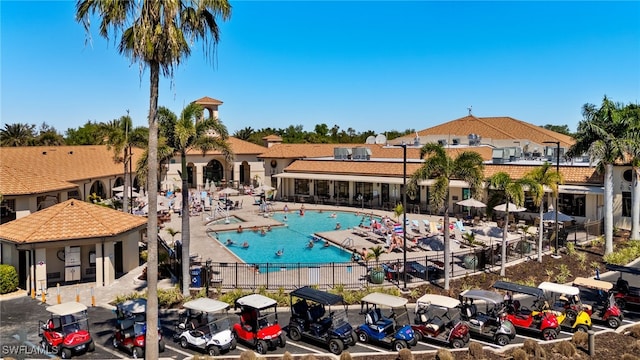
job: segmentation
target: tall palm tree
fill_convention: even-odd
[[[185,275],[189,273],[190,228],[189,217],[184,214],[189,214],[188,182],[187,165],[187,150],[194,149],[201,151],[203,156],[210,150],[219,150],[223,155],[227,164],[233,162],[233,154],[228,141],[228,130],[218,119],[212,118],[200,120],[203,114],[203,108],[194,102],[184,108],[179,119],[171,116],[164,116],[160,132],[167,141],[167,145],[173,150],[174,154],[180,155],[181,164],[182,198],[182,272],[183,276],[182,289],[184,296],[190,296],[189,290],[190,278]]]
[[[438,208],[443,208],[444,214],[444,261],[445,265],[444,278],[444,289],[448,291],[451,268],[451,261],[449,227],[449,199],[450,181],[454,179],[463,180],[469,184],[471,194],[475,197],[482,184],[484,167],[482,158],[477,152],[466,151],[459,154],[455,159],[448,156],[444,148],[440,144],[430,143],[423,146],[420,150],[420,157],[425,160],[424,165],[413,173],[407,187],[407,193],[416,192],[420,180],[435,179],[435,183],[432,187],[431,196],[431,202]]]
[[[113,158],[116,163],[122,163],[124,168],[123,203],[123,212],[129,212],[129,199],[130,189],[132,185],[130,180],[131,176],[129,169],[132,159],[132,147],[146,147],[148,133],[145,128],[141,127],[133,128],[132,120],[129,114],[109,122],[100,124],[100,128],[104,135],[105,141],[108,149],[113,150]]]
[[[148,67],[150,79],[149,113],[148,170],[147,185],[149,201],[148,240],[148,319],[147,343],[154,344],[158,341],[157,277],[158,273],[157,242],[157,173],[158,122],[157,118],[159,83],[160,75],[172,77],[175,69],[191,53],[190,44],[202,39],[207,54],[214,55],[220,32],[216,18],[229,19],[231,14],[231,6],[227,0],[141,1],[77,0],[76,20],[84,25],[87,34],[90,34],[91,16],[97,14],[101,19],[99,29],[100,36],[109,39],[109,35],[121,35],[119,42],[118,51],[135,62],[139,63],[141,72]],[[150,346],[147,350],[147,357],[153,359],[158,358],[158,347]]]
[[[545,190],[545,186],[550,189],[554,197],[558,197],[559,184],[563,183],[563,179],[561,174],[555,171],[552,171],[552,167],[550,163],[546,162],[542,165],[534,169],[525,175],[526,178],[530,179],[533,183],[529,189],[529,191],[533,197],[534,204],[539,207],[539,216],[540,220],[538,232],[539,236],[537,250],[538,262],[542,262],[542,247],[544,226],[542,220],[544,208],[543,207],[543,202]],[[554,210],[559,211],[559,208]]]
[[[34,137],[35,125],[24,124],[22,123],[16,123],[14,124],[4,124],[4,129],[0,129],[0,145],[2,146],[11,147],[28,146],[32,144]]]
[[[599,109],[594,104],[585,104],[582,111],[584,119],[578,124],[578,131],[576,135],[576,141],[567,152],[568,157],[573,158],[587,153],[590,157],[591,162],[596,164],[598,171],[604,171],[604,220],[605,242],[605,255],[613,252],[613,166],[616,161],[623,159],[625,153],[623,140],[628,129],[621,115],[622,106],[613,102],[605,96]]]
[[[506,255],[509,212],[509,201],[519,207],[523,206],[525,201],[525,196],[524,192],[525,188],[535,188],[536,182],[528,178],[524,178],[516,180],[512,179],[508,173],[504,172],[498,172],[489,178],[487,182],[491,188],[502,191],[506,205],[505,217],[503,233],[503,238],[501,248],[501,261],[500,276],[505,276],[506,270]]]
[[[624,142],[625,151],[629,155],[632,167],[632,182],[631,231],[630,238],[640,240],[640,106],[636,104],[630,104],[625,107],[624,112],[624,118],[628,125],[628,130]]]

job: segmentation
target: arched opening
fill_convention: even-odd
[[[188,188],[194,188],[196,187],[195,180],[195,167],[193,163],[188,163],[187,166],[187,184]],[[183,189],[184,192],[187,189]]]
[[[206,181],[212,182],[218,186],[219,186],[221,181],[224,177],[224,169],[222,163],[216,159],[209,161],[203,169],[203,180],[206,184]]]
[[[94,196],[94,194],[104,200],[107,196],[106,189],[103,182],[99,180],[97,180],[92,184],[89,192],[89,196]]]
[[[240,184],[245,185],[250,185],[251,179],[251,166],[245,161],[243,161],[240,166],[240,172],[239,170],[240,175],[240,179],[239,180]]]

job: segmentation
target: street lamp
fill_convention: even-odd
[[[555,244],[554,255],[558,256],[558,240],[559,234],[558,211],[559,213],[558,203],[559,193],[555,198],[555,205],[554,209],[555,213]],[[556,144],[556,172],[559,174],[560,148],[560,141],[543,141],[543,143],[548,144]]]
[[[402,222],[403,232],[403,278],[404,286],[403,290],[407,290],[407,272],[406,265],[407,261],[406,248],[407,237],[406,236],[406,220],[406,187],[407,165],[407,144],[403,141],[399,146],[403,148],[403,188],[401,193],[402,197],[403,211],[403,218]]]

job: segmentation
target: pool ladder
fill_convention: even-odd
[[[348,237],[347,237],[342,241],[341,245],[346,248],[350,248],[354,246],[354,242],[352,238]]]

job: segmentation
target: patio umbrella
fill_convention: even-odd
[[[228,188],[225,188],[220,191],[219,190],[219,194],[224,194],[225,196],[230,195],[235,195],[239,194],[239,191],[232,188],[226,187]]]
[[[556,212],[557,211],[554,210],[543,213],[542,221],[549,222],[547,221],[554,222],[556,221]],[[570,221],[574,220],[574,218],[559,211],[558,210],[557,215],[558,222],[563,222]]]
[[[265,193],[273,190],[276,189],[271,186],[264,184],[254,189],[257,193],[264,192],[266,192]]]
[[[458,202],[456,204],[463,206],[469,207],[473,207],[478,208],[486,207],[486,204],[483,203],[473,198],[469,198]]]
[[[112,188],[112,191],[115,192],[123,192],[124,190],[124,185],[122,185]],[[131,188],[131,187],[129,188],[135,190],[135,188]]]
[[[141,195],[138,192],[131,190],[129,192],[129,197],[138,197]],[[123,197],[124,193],[123,191],[122,191],[115,194],[116,197],[121,198]]]
[[[207,179],[205,185],[204,189],[205,191],[209,191],[210,189],[210,183],[209,179]]]
[[[157,211],[167,211],[169,210],[168,203],[160,203],[160,201],[157,205]],[[146,214],[147,214],[149,209],[149,205],[147,203],[142,209],[142,211]]]
[[[528,210],[524,207],[520,207],[510,202],[508,204],[508,208],[509,212],[520,212]],[[507,210],[507,204],[505,203],[506,204],[501,204],[494,207],[494,210],[504,212],[508,211]]]

